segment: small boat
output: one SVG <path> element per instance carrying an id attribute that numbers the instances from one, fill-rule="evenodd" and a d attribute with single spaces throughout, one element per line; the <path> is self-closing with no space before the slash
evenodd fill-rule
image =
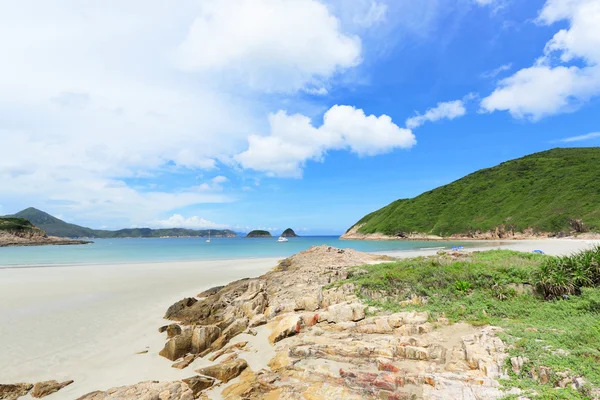
<path id="1" fill-rule="evenodd" d="M 277 241 L 278 242 L 288 242 L 288 239 L 284 237 L 279 237 Z"/>
<path id="2" fill-rule="evenodd" d="M 210 229 L 209 231 L 209 237 L 206 241 L 206 243 L 210 243 L 211 242 L 210 237 Z"/>

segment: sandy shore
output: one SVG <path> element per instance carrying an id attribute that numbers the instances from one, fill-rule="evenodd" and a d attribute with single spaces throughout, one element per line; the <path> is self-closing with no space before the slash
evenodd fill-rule
<path id="1" fill-rule="evenodd" d="M 161 318 L 168 306 L 178 300 L 214 286 L 225 284 L 241 278 L 258 276 L 266 272 L 277 264 L 278 258 L 262 259 L 161 263 L 126 265 L 97 265 L 91 266 L 0 269 L 0 383 L 34 382 L 53 379 L 61 381 L 72 379 L 76 382 L 55 394 L 48 396 L 49 400 L 74 399 L 90 391 L 135 383 L 146 380 L 176 380 L 194 375 L 191 370 L 181 371 L 171 367 L 172 362 L 157 355 L 166 340 L 156 329 L 167 322 Z M 135 354 L 146 349 L 148 354 Z"/>
<path id="2" fill-rule="evenodd" d="M 33 382 L 52 379 L 61 381 L 73 379 L 76 383 L 46 398 L 50 400 L 72 399 L 94 390 L 132 384 L 146 380 L 176 380 L 194 375 L 191 368 L 183 371 L 172 368 L 170 361 L 157 355 L 165 339 L 156 329 L 167 322 L 161 318 L 168 306 L 184 297 L 193 295 L 207 288 L 228 283 L 239 278 L 260 276 L 277 264 L 278 258 L 241 260 L 157 263 L 143 264 L 0 269 L 0 383 Z M 489 246 L 473 248 L 479 250 L 503 248 L 529 252 L 538 249 L 552 255 L 569 254 L 600 243 L 598 240 L 571 240 L 549 239 L 528 241 L 498 241 Z M 383 254 L 404 258 L 436 254 L 436 250 L 389 252 Z M 205 360 L 197 360 L 193 367 L 199 366 Z M 263 362 L 255 359 L 251 364 Z M 135 354 L 147 350 L 146 354 Z"/>

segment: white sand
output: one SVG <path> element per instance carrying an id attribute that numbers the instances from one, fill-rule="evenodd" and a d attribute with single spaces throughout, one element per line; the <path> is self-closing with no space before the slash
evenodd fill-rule
<path id="1" fill-rule="evenodd" d="M 198 360 L 191 366 L 182 371 L 171 367 L 172 362 L 157 355 L 165 342 L 164 334 L 158 334 L 157 328 L 167 323 L 162 317 L 168 306 L 184 297 L 192 296 L 205 289 L 246 277 L 259 276 L 276 265 L 278 258 L 245 260 L 182 262 L 143 264 L 0 269 L 0 383 L 35 382 L 43 380 L 75 380 L 74 384 L 48 397 L 49 400 L 72 399 L 94 390 L 105 390 L 111 387 L 134 384 L 146 380 L 176 380 L 194 375 L 193 369 L 204 365 L 206 360 Z M 499 241 L 488 247 L 478 247 L 473 250 L 505 248 L 529 252 L 538 249 L 552 255 L 568 254 L 600 243 L 592 240 L 583 241 L 573 240 L 549 239 L 528 241 Z M 249 364 L 256 366 L 268 361 L 266 344 L 254 343 L 260 354 L 247 354 Z M 403 258 L 435 254 L 436 249 L 404 252 L 384 252 L 390 255 Z M 148 354 L 135 354 L 147 348 Z M 235 341 L 249 338 L 239 337 Z"/>
<path id="2" fill-rule="evenodd" d="M 172 362 L 157 355 L 165 342 L 165 334 L 159 334 L 157 328 L 169 322 L 161 319 L 168 306 L 184 297 L 192 296 L 205 289 L 243 278 L 258 276 L 266 272 L 277 264 L 278 258 L 259 259 L 119 265 L 0 269 L 0 383 L 31 382 L 54 379 L 61 381 L 73 379 L 75 383 L 47 398 L 51 400 L 74 399 L 90 391 L 131 384 L 146 380 L 175 380 L 195 375 L 189 367 L 183 371 L 171 367 Z M 146 349 L 148 354 L 135 354 Z"/>

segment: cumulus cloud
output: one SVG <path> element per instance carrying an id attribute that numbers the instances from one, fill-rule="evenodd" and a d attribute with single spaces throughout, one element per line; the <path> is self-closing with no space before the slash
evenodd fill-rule
<path id="1" fill-rule="evenodd" d="M 208 220 L 206 220 L 197 216 L 194 216 L 186 218 L 179 214 L 175 214 L 168 218 L 169 219 L 152 221 L 150 224 L 151 227 L 158 228 L 176 228 L 199 229 L 228 229 L 229 226 L 222 224 L 218 224 Z"/>
<path id="2" fill-rule="evenodd" d="M 576 136 L 569 137 L 558 140 L 558 142 L 568 143 L 584 141 L 600 138 L 600 132 L 594 132 L 588 134 Z"/>
<path id="3" fill-rule="evenodd" d="M 513 75 L 500 81 L 495 91 L 481 102 L 482 111 L 490 112 L 502 110 L 510 112 L 515 118 L 528 118 L 535 120 L 554 114 L 571 111 L 590 99 L 600 94 L 600 23 L 600 3 L 596 0 L 547 0 L 539 15 L 537 22 L 543 25 L 550 25 L 565 20 L 569 23 L 569 28 L 559 30 L 545 46 L 543 55 L 533 66 L 519 70 Z M 578 65 L 569 64 L 578 60 Z"/>
<path id="4" fill-rule="evenodd" d="M 270 91 L 295 91 L 319 79 L 328 79 L 340 70 L 356 66 L 360 62 L 361 42 L 359 37 L 342 32 L 340 22 L 322 2 L 314 0 L 206 0 L 200 4 L 198 17 L 194 20 L 185 40 L 179 47 L 176 54 L 179 65 L 184 69 L 192 71 L 216 71 L 239 77 L 241 82 L 248 83 L 252 88 Z M 370 19 L 380 18 L 385 11 L 376 7 Z"/>
<path id="5" fill-rule="evenodd" d="M 388 152 L 396 148 L 408 149 L 416 144 L 416 138 L 410 130 L 398 127 L 388 115 L 366 116 L 363 110 L 343 105 L 335 105 L 326 112 L 321 127 L 313 126 L 311 119 L 300 114 L 288 115 L 284 110 L 269 116 L 270 134 L 266 136 L 250 135 L 248 143 L 248 149 L 234 157 L 243 167 L 265 172 L 275 176 L 288 177 L 300 177 L 306 161 L 322 161 L 327 150 L 336 150 L 347 149 L 361 156 L 372 156 Z"/>
<path id="6" fill-rule="evenodd" d="M 239 89 L 240 82 L 262 91 L 290 91 L 312 88 L 322 96 L 330 85 L 328 79 L 361 62 L 361 39 L 344 30 L 335 15 L 318 0 L 181 1 L 176 8 L 159 1 L 130 0 L 116 8 L 101 2 L 73 3 L 67 0 L 47 2 L 25 0 L 17 2 L 0 2 L 0 68 L 0 148 L 8 149 L 0 159 L 0 197 L 5 208 L 11 212 L 36 200 L 37 205 L 73 219 L 120 221 L 113 224 L 141 224 L 166 211 L 201 203 L 226 202 L 233 200 L 222 192 L 223 177 L 198 185 L 174 183 L 167 189 L 151 185 L 173 171 L 214 170 L 245 149 L 250 133 L 259 131 L 264 124 L 265 104 L 263 94 Z M 151 181 L 145 185 L 131 182 L 141 178 Z"/>
<path id="7" fill-rule="evenodd" d="M 437 106 L 426 111 L 425 114 L 419 115 L 419 114 L 406 120 L 406 126 L 410 129 L 415 129 L 423 125 L 424 123 L 437 121 L 443 119 L 447 119 L 451 120 L 466 115 L 466 109 L 463 100 L 454 100 L 456 101 L 442 102 L 437 104 Z"/>

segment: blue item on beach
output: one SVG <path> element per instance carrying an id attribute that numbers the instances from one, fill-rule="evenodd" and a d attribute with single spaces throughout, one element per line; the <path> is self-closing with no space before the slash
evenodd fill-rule
<path id="1" fill-rule="evenodd" d="M 451 250 L 458 250 L 458 247 L 457 246 L 453 246 L 452 245 Z"/>
<path id="2" fill-rule="evenodd" d="M 533 253 L 544 254 L 546 254 L 541 250 L 533 250 Z"/>

